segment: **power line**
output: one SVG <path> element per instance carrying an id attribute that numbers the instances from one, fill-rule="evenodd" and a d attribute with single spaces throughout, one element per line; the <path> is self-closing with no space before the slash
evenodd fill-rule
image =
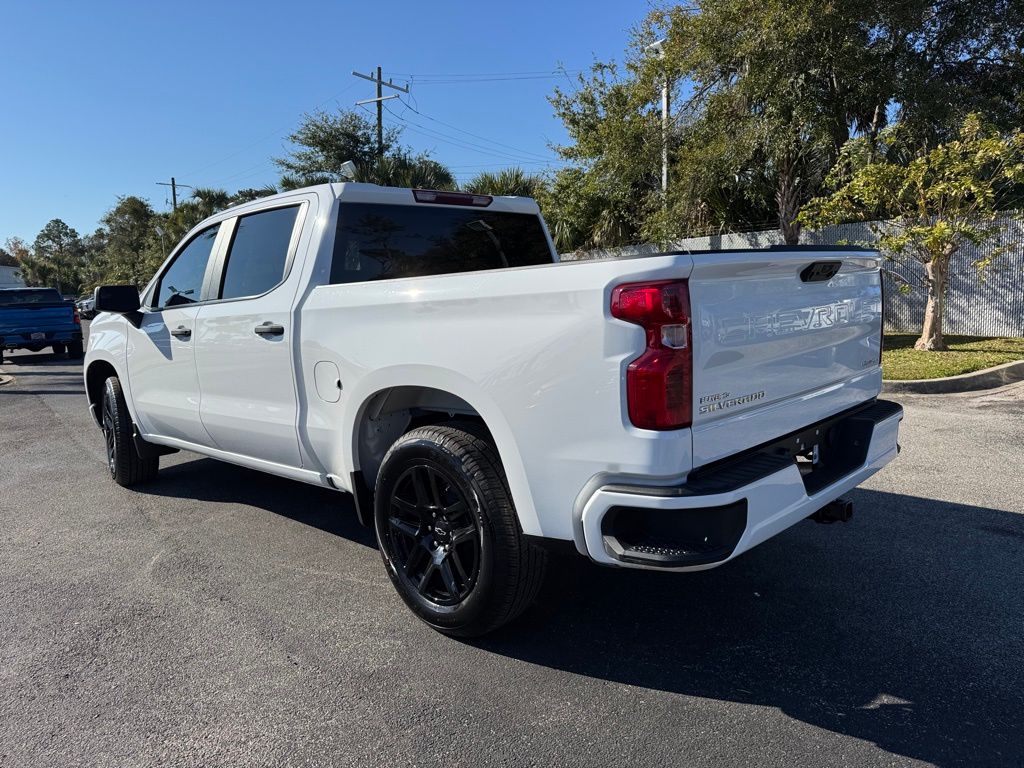
<path id="1" fill-rule="evenodd" d="M 401 103 L 408 109 L 420 116 L 456 131 L 467 135 L 514 151 L 526 156 L 530 156 L 547 161 L 552 158 L 534 152 L 525 150 L 470 132 L 451 124 L 440 120 L 424 113 L 404 101 L 400 99 Z"/>
<path id="2" fill-rule="evenodd" d="M 559 79 L 568 73 L 559 73 L 557 74 L 516 77 L 482 78 L 440 79 L 425 79 L 411 78 L 410 83 L 417 85 L 442 85 L 476 83 L 511 82 L 516 81 L 530 81 Z"/>
<path id="3" fill-rule="evenodd" d="M 264 160 L 257 164 L 221 179 L 216 182 L 211 184 L 211 186 L 219 186 L 229 181 L 239 181 L 261 173 L 266 170 L 272 170 L 274 167 L 273 161 Z"/>
<path id="4" fill-rule="evenodd" d="M 460 148 L 497 158 L 519 162 L 529 159 L 503 150 L 475 143 L 468 140 L 450 136 L 439 131 L 422 125 L 398 114 L 385 105 L 386 110 L 407 129 L 414 133 L 419 133 L 429 138 L 447 143 Z M 536 155 L 534 159 L 548 160 L 548 158 L 540 158 Z"/>
<path id="5" fill-rule="evenodd" d="M 528 161 L 497 163 L 446 165 L 451 169 L 480 169 L 503 168 L 514 167 L 518 165 L 538 165 L 544 167 L 553 167 L 567 164 L 568 161 L 560 160 L 556 160 L 551 162 L 539 161 Z"/>
<path id="6" fill-rule="evenodd" d="M 421 85 L 503 82 L 511 81 L 556 79 L 584 72 L 579 69 L 570 70 L 562 68 L 557 68 L 552 70 L 547 70 L 503 73 L 499 72 L 485 73 L 391 73 L 400 76 L 407 77 L 412 84 Z"/>
<path id="7" fill-rule="evenodd" d="M 208 169 L 237 156 L 272 137 L 279 137 L 284 131 L 288 130 L 292 124 L 290 124 L 265 135 L 248 144 L 244 145 L 236 150 L 186 175 L 192 177 Z M 340 91 L 315 105 L 312 109 L 312 112 L 320 108 L 329 102 L 335 100 L 352 88 L 355 87 L 356 83 L 351 83 Z"/>
<path id="8" fill-rule="evenodd" d="M 541 75 L 559 75 L 563 73 L 577 73 L 583 70 L 568 70 L 561 68 L 556 68 L 551 70 L 541 70 L 517 72 L 498 72 L 476 73 L 410 73 L 392 72 L 390 74 L 407 77 L 493 77 L 516 76 Z"/>
<path id="9" fill-rule="evenodd" d="M 516 162 L 521 159 L 506 152 L 486 147 L 443 134 L 402 117 L 389 108 L 387 110 L 402 126 L 406 130 L 433 140 L 442 142 L 456 147 L 492 157 Z"/>

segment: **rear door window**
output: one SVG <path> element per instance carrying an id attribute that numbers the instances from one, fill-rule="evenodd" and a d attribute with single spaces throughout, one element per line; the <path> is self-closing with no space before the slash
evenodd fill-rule
<path id="1" fill-rule="evenodd" d="M 346 283 L 546 264 L 554 260 L 538 215 L 488 211 L 477 208 L 452 208 L 423 205 L 396 205 L 357 203 L 344 203 L 340 206 L 330 283 Z"/>
<path id="2" fill-rule="evenodd" d="M 207 267 L 220 226 L 217 224 L 201 231 L 180 251 L 161 277 L 155 292 L 154 308 L 164 308 L 187 305 L 200 301 L 203 283 Z"/>
<path id="3" fill-rule="evenodd" d="M 228 299 L 255 296 L 265 293 L 280 283 L 283 279 L 290 245 L 297 217 L 299 205 L 263 211 L 239 217 L 226 260 L 219 298 Z"/>

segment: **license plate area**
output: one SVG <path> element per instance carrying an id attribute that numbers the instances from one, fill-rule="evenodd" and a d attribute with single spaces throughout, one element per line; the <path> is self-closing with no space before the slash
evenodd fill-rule
<path id="1" fill-rule="evenodd" d="M 46 336 L 45 332 L 33 332 L 30 334 L 30 338 L 32 341 L 45 340 Z"/>
<path id="2" fill-rule="evenodd" d="M 812 495 L 863 465 L 866 459 L 874 424 L 873 420 L 860 418 L 855 413 L 826 421 L 795 433 L 767 447 L 768 452 L 779 457 L 785 457 L 796 464 L 808 495 Z"/>

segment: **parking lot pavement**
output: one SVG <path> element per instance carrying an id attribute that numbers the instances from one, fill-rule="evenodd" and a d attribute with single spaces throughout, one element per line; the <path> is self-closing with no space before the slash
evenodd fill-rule
<path id="1" fill-rule="evenodd" d="M 805 522 L 720 569 L 688 575 L 612 571 L 576 559 L 559 564 L 539 607 L 500 634 L 472 643 L 449 640 L 414 621 L 388 583 L 370 535 L 358 527 L 346 497 L 186 454 L 164 457 L 159 481 L 137 492 L 120 489 L 107 477 L 101 438 L 86 412 L 78 364 L 19 352 L 1 367 L 16 378 L 0 392 L 0 766 L 525 765 L 1024 765 L 1024 386 L 974 396 L 906 397 L 901 458 L 854 494 L 854 521 L 829 527 Z"/>

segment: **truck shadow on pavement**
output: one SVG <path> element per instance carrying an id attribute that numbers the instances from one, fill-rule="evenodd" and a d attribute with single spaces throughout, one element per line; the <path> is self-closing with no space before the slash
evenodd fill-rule
<path id="1" fill-rule="evenodd" d="M 198 457 L 177 464 L 167 464 L 168 459 L 163 459 L 158 481 L 134 490 L 155 495 L 204 501 L 244 504 L 285 517 L 365 546 L 377 548 L 373 533 L 358 523 L 351 495 L 281 478 L 207 458 Z"/>
<path id="2" fill-rule="evenodd" d="M 852 494 L 858 512 L 850 524 L 825 526 L 804 522 L 721 568 L 698 573 L 674 574 L 607 569 L 573 556 L 555 558 L 540 602 L 514 624 L 467 645 L 479 650 L 599 680 L 689 696 L 769 707 L 813 726 L 874 743 L 890 752 L 940 765 L 1020 765 L 1024 757 L 1024 571 L 1021 567 L 1024 514 L 860 489 Z M 159 495 L 246 504 L 307 524 L 361 545 L 376 547 L 372 534 L 357 523 L 349 497 L 205 458 L 164 466 L 158 482 L 138 490 Z"/>
<path id="3" fill-rule="evenodd" d="M 1024 765 L 1024 608 L 1024 515 L 861 489 L 852 495 L 859 512 L 850 524 L 827 526 L 804 523 L 719 569 L 683 575 L 603 569 L 582 560 L 559 562 L 538 609 L 504 631 L 475 642 L 482 649 L 571 673 L 661 691 L 776 708 L 787 715 L 820 728 L 873 742 L 887 751 L 941 765 Z"/>

